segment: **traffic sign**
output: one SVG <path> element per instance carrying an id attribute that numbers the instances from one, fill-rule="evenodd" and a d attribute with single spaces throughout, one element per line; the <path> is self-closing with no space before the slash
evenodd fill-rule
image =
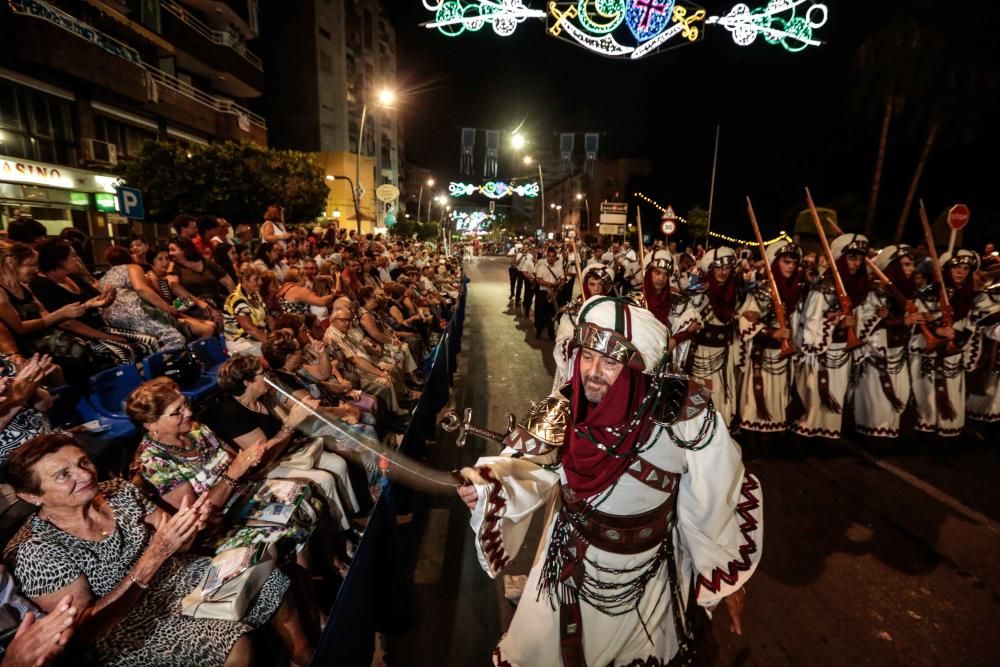
<path id="1" fill-rule="evenodd" d="M 399 195 L 399 189 L 393 185 L 389 184 L 383 184 L 376 189 L 376 197 L 381 201 L 387 203 L 395 201 Z"/>
<path id="2" fill-rule="evenodd" d="M 601 204 L 600 210 L 602 214 L 614 214 L 623 216 L 627 215 L 627 208 L 628 206 L 626 202 L 613 202 L 603 201 Z"/>
<path id="3" fill-rule="evenodd" d="M 672 206 L 668 205 L 668 206 L 661 219 L 664 220 L 676 220 L 678 216 L 676 214 Z"/>
<path id="4" fill-rule="evenodd" d="M 144 209 L 141 190 L 122 186 L 116 186 L 116 207 L 119 213 L 127 218 L 142 220 L 145 218 Z"/>
<path id="5" fill-rule="evenodd" d="M 669 219 L 665 216 L 662 219 L 660 228 L 663 233 L 668 236 L 672 235 L 676 230 L 676 225 L 673 220 Z"/>
<path id="6" fill-rule="evenodd" d="M 957 204 L 948 209 L 947 221 L 950 227 L 954 230 L 958 231 L 962 229 L 968 224 L 970 215 L 970 209 L 965 204 Z"/>

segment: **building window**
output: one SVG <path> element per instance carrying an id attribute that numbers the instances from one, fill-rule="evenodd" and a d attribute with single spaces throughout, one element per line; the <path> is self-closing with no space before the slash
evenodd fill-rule
<path id="1" fill-rule="evenodd" d="M 331 33 L 327 30 L 321 27 L 318 30 L 320 36 L 327 40 L 331 40 Z"/>
<path id="2" fill-rule="evenodd" d="M 101 141 L 105 141 L 114 144 L 117 148 L 119 156 L 137 155 L 143 143 L 157 139 L 156 133 L 150 130 L 138 127 L 107 117 L 96 115 L 95 120 L 95 138 Z"/>
<path id="3" fill-rule="evenodd" d="M 160 0 L 140 0 L 140 23 L 159 35 L 162 31 L 161 24 Z"/>
<path id="4" fill-rule="evenodd" d="M 373 48 L 374 38 L 374 24 L 372 12 L 369 10 L 365 10 L 364 13 L 363 36 L 364 42 L 364 47 L 369 50 Z"/>
<path id="5" fill-rule="evenodd" d="M 72 107 L 71 102 L 5 81 L 0 81 L 0 153 L 16 157 L 63 164 L 76 164 L 76 149 L 74 141 Z"/>

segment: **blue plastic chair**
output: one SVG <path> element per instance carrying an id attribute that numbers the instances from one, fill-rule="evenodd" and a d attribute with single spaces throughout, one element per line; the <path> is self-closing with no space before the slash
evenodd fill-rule
<path id="1" fill-rule="evenodd" d="M 229 357 L 224 340 L 219 337 L 213 336 L 199 339 L 190 343 L 188 347 L 196 357 L 205 365 L 204 374 L 215 377 L 219 368 Z"/>
<path id="2" fill-rule="evenodd" d="M 89 381 L 90 391 L 88 398 L 89 403 L 94 409 L 98 416 L 113 419 L 120 419 L 129 420 L 124 410 L 124 402 L 132 390 L 142 384 L 142 379 L 134 365 L 130 364 L 124 364 L 100 372 L 92 376 Z"/>
<path id="3" fill-rule="evenodd" d="M 218 385 L 214 376 L 202 374 L 191 386 L 181 388 L 182 394 L 195 404 L 202 402 L 216 393 L 219 389 Z M 182 349 L 162 350 L 149 356 L 143 360 L 144 374 L 147 381 L 163 375 L 165 371 L 166 357 L 173 354 L 177 354 L 183 351 Z"/>
<path id="4" fill-rule="evenodd" d="M 99 419 L 109 427 L 103 431 L 93 432 L 94 436 L 101 439 L 112 440 L 122 438 L 136 438 L 139 434 L 138 430 L 129 419 L 119 419 L 107 417 L 98 412 L 76 386 L 65 385 L 48 389 L 54 399 L 53 407 L 46 413 L 53 428 L 68 428 Z"/>

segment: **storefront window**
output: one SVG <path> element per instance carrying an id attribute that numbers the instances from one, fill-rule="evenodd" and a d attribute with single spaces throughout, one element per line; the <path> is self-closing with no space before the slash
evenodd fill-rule
<path id="1" fill-rule="evenodd" d="M 73 134 L 72 107 L 69 102 L 5 81 L 0 81 L 0 153 L 10 156 L 62 164 L 73 164 L 77 161 Z"/>
<path id="2" fill-rule="evenodd" d="M 137 154 L 144 143 L 156 139 L 156 133 L 145 129 L 103 116 L 97 115 L 95 119 L 95 138 L 117 145 L 118 156 L 127 156 Z"/>

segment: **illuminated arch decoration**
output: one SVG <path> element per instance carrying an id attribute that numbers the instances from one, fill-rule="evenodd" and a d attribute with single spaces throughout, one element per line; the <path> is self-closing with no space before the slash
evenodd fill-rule
<path id="1" fill-rule="evenodd" d="M 545 19 L 547 34 L 607 57 L 636 59 L 700 40 L 709 26 L 719 26 L 728 32 L 737 46 L 749 46 L 761 38 L 767 45 L 779 45 L 787 51 L 796 52 L 822 44 L 814 35 L 828 20 L 828 6 L 814 0 L 770 0 L 764 5 L 753 8 L 742 2 L 735 5 L 725 14 L 715 15 L 687 0 L 602 0 L 546 1 L 546 11 L 528 8 L 522 0 L 423 0 L 424 7 L 435 13 L 434 20 L 423 24 L 453 38 L 467 31 L 476 32 L 489 24 L 497 35 L 508 36 L 526 19 Z"/>
<path id="2" fill-rule="evenodd" d="M 500 181 L 488 181 L 482 185 L 478 185 L 456 182 L 449 183 L 449 194 L 454 197 L 470 196 L 477 193 L 481 194 L 491 199 L 501 199 L 505 197 L 519 196 L 533 198 L 539 196 L 540 188 L 537 182 L 515 185 Z"/>
<path id="3" fill-rule="evenodd" d="M 453 211 L 450 216 L 455 226 L 456 231 L 476 233 L 489 228 L 497 219 L 495 214 L 477 210 L 471 212 L 457 211 Z"/>

